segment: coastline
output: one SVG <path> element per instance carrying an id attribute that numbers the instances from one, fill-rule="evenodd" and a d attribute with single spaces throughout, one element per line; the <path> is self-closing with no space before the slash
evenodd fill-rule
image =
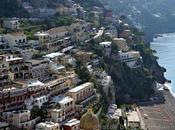
<path id="1" fill-rule="evenodd" d="M 166 79 L 165 82 L 159 82 L 168 88 L 170 92 L 174 97 L 175 99 L 175 93 L 173 89 L 174 89 L 173 86 L 174 85 L 171 80 L 172 80 L 172 76 L 171 76 L 172 74 L 170 70 L 172 68 L 167 64 L 171 64 L 170 63 L 166 63 L 167 60 L 166 60 L 164 56 L 166 54 L 171 57 L 169 53 L 168 55 L 166 52 L 168 50 L 167 48 L 169 47 L 165 48 L 166 51 L 161 51 L 163 50 L 159 48 L 163 48 L 166 47 L 162 45 L 167 43 L 163 41 L 165 40 L 163 39 L 167 39 L 168 36 L 168 38 L 170 37 L 170 40 L 172 40 L 171 38 L 174 38 L 175 33 L 161 33 L 163 34 L 158 34 L 156 35 L 158 36 L 153 38 L 153 42 L 150 42 L 150 46 L 151 48 L 152 49 L 156 51 L 152 54 L 156 57 L 158 57 L 158 59 L 156 59 L 157 62 L 159 66 L 164 68 L 167 71 L 164 71 L 164 78 Z M 171 58 L 170 62 L 172 60 Z M 155 49 L 158 48 L 157 50 Z M 169 42 L 169 38 L 168 40 Z M 173 41 L 170 41 L 171 42 Z M 163 57 L 162 55 L 163 54 Z M 164 53 L 165 52 L 165 54 Z"/>

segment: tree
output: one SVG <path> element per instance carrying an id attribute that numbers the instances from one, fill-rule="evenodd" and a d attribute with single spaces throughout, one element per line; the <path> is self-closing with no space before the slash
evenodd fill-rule
<path id="1" fill-rule="evenodd" d="M 42 119 L 46 118 L 47 114 L 47 110 L 43 108 L 40 109 L 39 107 L 35 105 L 35 107 L 34 105 L 32 109 L 31 110 L 31 117 L 34 118 L 41 117 L 41 119 Z"/>
<path id="2" fill-rule="evenodd" d="M 40 111 L 39 107 L 35 105 L 35 107 L 34 105 L 32 109 L 31 110 L 31 117 L 34 118 L 41 116 L 40 115 Z"/>

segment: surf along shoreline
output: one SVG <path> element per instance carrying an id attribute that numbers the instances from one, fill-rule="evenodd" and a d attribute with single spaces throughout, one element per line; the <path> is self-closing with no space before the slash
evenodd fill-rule
<path id="1" fill-rule="evenodd" d="M 167 79 L 167 77 L 165 75 L 166 71 L 167 73 L 167 68 L 163 65 L 161 65 L 161 64 L 158 60 L 160 57 L 156 55 L 158 53 L 156 49 L 151 46 L 156 40 L 160 38 L 164 38 L 169 35 L 174 34 L 172 33 L 164 33 L 162 34 L 156 34 L 154 38 L 153 38 L 151 43 L 150 41 L 150 47 L 153 51 L 153 55 L 156 57 L 158 57 L 158 59 L 156 59 L 156 61 L 158 64 L 158 66 L 162 67 L 164 70 L 163 74 L 163 78 L 162 79 L 164 80 L 159 80 L 159 84 L 160 82 L 163 86 L 164 90 L 166 90 L 170 91 L 170 92 L 174 97 L 175 99 L 175 94 L 172 89 L 172 84 L 170 83 L 172 83 L 171 79 Z"/>

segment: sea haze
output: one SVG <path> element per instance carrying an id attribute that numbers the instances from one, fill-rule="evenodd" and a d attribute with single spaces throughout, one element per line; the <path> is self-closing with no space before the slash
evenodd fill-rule
<path id="1" fill-rule="evenodd" d="M 172 81 L 171 85 L 169 87 L 171 88 L 169 88 L 174 96 L 175 96 L 175 33 L 171 33 L 167 34 L 163 34 L 162 37 L 154 38 L 153 42 L 151 44 L 151 48 L 155 50 L 156 50 L 157 53 L 155 54 L 158 58 L 159 57 L 158 61 L 160 65 L 166 68 L 167 72 L 166 71 L 165 76 L 167 79 Z"/>

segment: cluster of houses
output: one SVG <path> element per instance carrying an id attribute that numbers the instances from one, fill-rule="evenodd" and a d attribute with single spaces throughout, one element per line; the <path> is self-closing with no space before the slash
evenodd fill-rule
<path id="1" fill-rule="evenodd" d="M 46 128 L 50 129 L 50 127 L 56 129 L 59 125 L 63 123 L 65 128 L 70 127 L 75 127 L 74 124 L 78 127 L 79 121 L 74 119 L 72 120 L 83 108 L 86 103 L 90 101 L 96 97 L 96 92 L 93 83 L 89 82 L 81 84 L 77 86 L 78 79 L 76 74 L 72 71 L 66 71 L 65 68 L 58 64 L 60 58 L 63 57 L 62 53 L 52 53 L 47 55 L 43 56 L 43 59 L 37 59 L 25 60 L 22 58 L 11 55 L 1 55 L 0 58 L 1 62 L 0 67 L 0 83 L 1 87 L 0 96 L 0 111 L 2 114 L 2 118 L 10 124 L 18 128 L 25 128 L 32 129 L 36 125 L 36 129 Z M 40 120 L 40 117 L 32 118 L 31 115 L 31 110 L 34 106 L 38 106 L 39 108 L 46 107 L 49 113 L 48 117 L 48 121 L 40 123 L 37 126 L 36 123 Z M 53 64 L 57 64 L 53 68 L 52 66 Z M 58 105 L 58 107 L 54 106 Z"/>
<path id="2" fill-rule="evenodd" d="M 4 50 L 1 47 L 1 51 L 6 52 L 0 56 L 0 105 L 0 112 L 2 113 L 1 117 L 3 122 L 1 122 L 0 128 L 8 128 L 10 124 L 18 129 L 25 129 L 48 130 L 58 130 L 61 128 L 66 130 L 71 129 L 78 130 L 79 128 L 80 121 L 76 119 L 80 112 L 84 111 L 84 107 L 90 103 L 88 102 L 94 103 L 96 96 L 96 92 L 93 83 L 89 82 L 83 83 L 78 86 L 79 80 L 77 74 L 72 70 L 67 70 L 66 66 L 69 65 L 76 66 L 76 59 L 72 55 L 78 58 L 80 52 L 79 50 L 73 51 L 74 47 L 72 43 L 77 42 L 81 42 L 85 41 L 89 37 L 86 33 L 89 24 L 84 21 L 79 21 L 74 23 L 69 27 L 63 26 L 49 29 L 48 31 L 35 33 L 37 38 L 38 36 L 38 40 L 33 43 L 29 42 L 26 35 L 22 32 L 15 32 L 6 34 L 1 36 L 1 44 L 9 46 L 9 50 Z M 39 109 L 46 108 L 48 112 L 48 119 L 44 122 L 38 123 L 41 121 L 39 117 L 32 118 L 31 112 L 34 106 L 38 106 Z M 44 55 L 33 58 L 33 54 L 40 54 L 42 51 L 47 53 Z M 42 47 L 46 50 L 39 50 L 36 46 Z M 14 54 L 7 53 L 11 51 L 20 53 Z M 8 28 L 15 29 L 14 25 Z"/>
<path id="3" fill-rule="evenodd" d="M 120 118 L 125 117 L 124 121 L 124 125 L 125 127 L 129 127 L 131 129 L 136 129 L 136 128 L 140 129 L 141 127 L 141 122 L 142 118 L 140 113 L 138 109 L 137 108 L 135 109 L 128 109 L 126 112 L 126 110 L 124 111 L 123 109 L 119 108 L 118 107 L 116 104 L 111 104 L 108 109 L 107 116 L 109 119 L 120 120 Z"/>
<path id="4" fill-rule="evenodd" d="M 107 36 L 112 40 L 100 42 L 98 43 L 106 57 L 111 57 L 112 53 L 112 45 L 115 44 L 118 48 L 118 55 L 116 58 L 125 63 L 131 68 L 138 68 L 142 66 L 142 58 L 139 52 L 131 50 L 130 45 L 132 45 L 132 38 L 133 36 L 127 24 L 124 24 L 125 30 L 118 34 L 116 27 L 111 25 L 107 30 L 103 27 L 96 29 L 92 23 L 78 19 L 69 26 L 62 26 L 51 28 L 48 30 L 37 32 L 35 34 L 36 40 L 28 40 L 27 36 L 24 32 L 19 31 L 20 25 L 20 20 L 15 18 L 13 19 L 5 19 L 3 22 L 3 27 L 14 31 L 0 35 L 0 52 L 4 52 L 0 57 L 0 124 L 0 128 L 7 130 L 12 126 L 17 129 L 55 130 L 80 130 L 80 122 L 77 118 L 84 112 L 88 104 L 97 104 L 99 95 L 96 90 L 93 82 L 85 82 L 80 84 L 80 80 L 74 69 L 71 69 L 67 66 L 76 67 L 76 61 L 79 60 L 84 62 L 91 76 L 95 78 L 98 84 L 102 89 L 111 105 L 108 110 L 107 117 L 118 120 L 123 115 L 123 111 L 115 106 L 115 90 L 113 81 L 110 75 L 104 70 L 97 69 L 100 62 L 100 57 L 97 56 L 92 58 L 93 52 L 82 49 L 79 45 L 85 44 L 91 40 L 98 41 L 103 35 Z M 24 2 L 22 6 L 30 13 L 34 15 L 36 14 L 41 18 L 55 15 L 58 11 L 61 15 L 65 14 L 75 16 L 79 15 L 85 18 L 86 12 L 80 5 L 71 0 L 67 1 L 66 5 L 58 4 L 56 9 L 46 8 L 35 9 L 29 2 Z M 102 9 L 104 8 L 94 6 L 91 12 L 94 20 L 99 20 L 105 16 L 105 20 L 107 23 L 113 21 L 113 16 L 112 11 Z M 37 106 L 40 109 L 46 109 L 48 113 L 45 120 L 41 120 L 41 116 L 33 117 L 32 112 L 33 108 Z M 137 127 L 141 127 L 134 111 L 133 113 L 128 113 L 128 119 L 130 126 Z M 137 120 L 136 123 L 133 121 Z"/>

